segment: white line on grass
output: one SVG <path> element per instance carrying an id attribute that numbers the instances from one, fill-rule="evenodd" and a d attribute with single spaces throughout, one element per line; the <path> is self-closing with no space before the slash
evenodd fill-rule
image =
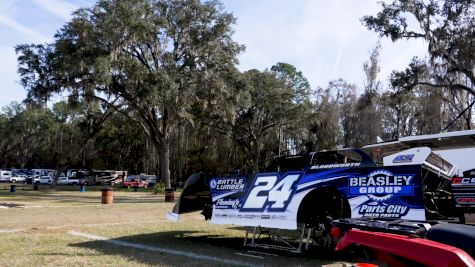
<path id="1" fill-rule="evenodd" d="M 0 233 L 14 233 L 23 231 L 26 229 L 0 229 Z"/>
<path id="2" fill-rule="evenodd" d="M 87 227 L 106 226 L 116 225 L 133 224 L 137 224 L 137 222 L 117 222 L 115 223 L 99 223 L 79 224 L 66 224 L 59 226 L 47 226 L 46 229 L 58 229 L 74 227 Z M 167 222 L 169 220 L 163 219 L 156 219 L 158 220 L 150 221 L 141 221 L 140 224 L 145 224 L 149 223 L 152 224 L 161 221 Z"/>
<path id="3" fill-rule="evenodd" d="M 111 239 L 104 237 L 76 231 L 71 231 L 67 234 L 83 237 L 94 240 L 98 240 L 115 245 L 129 247 L 137 249 L 145 250 L 170 254 L 174 255 L 183 256 L 199 260 L 205 260 L 218 262 L 224 264 L 236 265 L 245 266 L 255 266 L 255 265 L 244 262 L 237 260 L 233 260 L 220 258 L 212 256 L 202 255 L 194 253 L 175 250 L 157 247 L 150 246 L 136 243 L 131 243 L 123 241 Z"/>
<path id="4" fill-rule="evenodd" d="M 238 255 L 245 256 L 255 258 L 257 258 L 264 259 L 264 257 L 253 255 L 242 253 L 234 253 Z"/>

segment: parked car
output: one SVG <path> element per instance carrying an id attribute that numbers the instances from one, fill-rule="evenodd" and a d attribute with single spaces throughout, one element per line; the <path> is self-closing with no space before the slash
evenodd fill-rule
<path id="1" fill-rule="evenodd" d="M 26 183 L 27 179 L 27 176 L 25 175 L 13 175 L 15 176 L 11 176 L 9 180 L 12 183 L 20 182 L 21 183 Z"/>
<path id="2" fill-rule="evenodd" d="M 51 184 L 52 182 L 52 177 L 50 176 L 42 176 L 38 181 L 37 183 L 42 184 Z"/>
<path id="3" fill-rule="evenodd" d="M 79 179 L 77 179 L 61 176 L 63 177 L 59 177 L 57 183 L 59 185 L 79 185 L 80 182 Z"/>
<path id="4" fill-rule="evenodd" d="M 127 176 L 127 177 L 124 182 L 131 181 L 134 179 L 140 179 L 148 182 L 148 186 L 153 186 L 157 183 L 157 179 L 156 175 L 149 175 L 142 173 L 138 175 L 131 175 Z"/>
<path id="5" fill-rule="evenodd" d="M 123 186 L 126 187 L 140 187 L 147 188 L 149 184 L 146 180 L 144 180 L 137 178 L 131 179 L 133 180 L 123 182 Z"/>
<path id="6" fill-rule="evenodd" d="M 156 175 L 152 175 L 140 174 L 140 179 L 147 181 L 149 186 L 153 186 L 157 183 L 157 179 Z"/>

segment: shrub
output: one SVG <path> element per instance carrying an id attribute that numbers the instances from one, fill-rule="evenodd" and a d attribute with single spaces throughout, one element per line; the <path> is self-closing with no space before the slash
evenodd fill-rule
<path id="1" fill-rule="evenodd" d="M 154 193 L 156 194 L 160 193 L 164 193 L 166 187 L 164 182 L 157 182 L 159 183 L 155 184 L 154 189 Z"/>

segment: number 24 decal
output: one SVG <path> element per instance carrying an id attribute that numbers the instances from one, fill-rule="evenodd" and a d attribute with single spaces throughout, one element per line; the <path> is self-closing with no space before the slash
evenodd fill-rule
<path id="1" fill-rule="evenodd" d="M 276 211 L 285 209 L 294 190 L 295 190 L 294 185 L 302 174 L 300 173 L 292 173 L 285 175 L 279 182 L 279 176 L 276 174 L 269 174 L 257 176 L 253 185 L 253 186 L 244 203 L 241 210 L 262 210 L 267 206 L 269 206 L 269 211 Z"/>

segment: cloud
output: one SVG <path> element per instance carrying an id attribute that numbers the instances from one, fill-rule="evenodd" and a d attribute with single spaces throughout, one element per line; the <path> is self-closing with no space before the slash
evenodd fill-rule
<path id="1" fill-rule="evenodd" d="M 51 40 L 52 39 L 44 35 L 39 32 L 32 29 L 21 24 L 15 20 L 1 14 L 0 15 L 0 25 L 2 25 L 26 36 L 33 41 L 44 42 Z"/>
<path id="2" fill-rule="evenodd" d="M 65 1 L 51 0 L 31 0 L 34 2 L 39 6 L 48 11 L 64 19 L 65 20 L 69 20 L 71 17 L 71 13 L 79 7 Z"/>

